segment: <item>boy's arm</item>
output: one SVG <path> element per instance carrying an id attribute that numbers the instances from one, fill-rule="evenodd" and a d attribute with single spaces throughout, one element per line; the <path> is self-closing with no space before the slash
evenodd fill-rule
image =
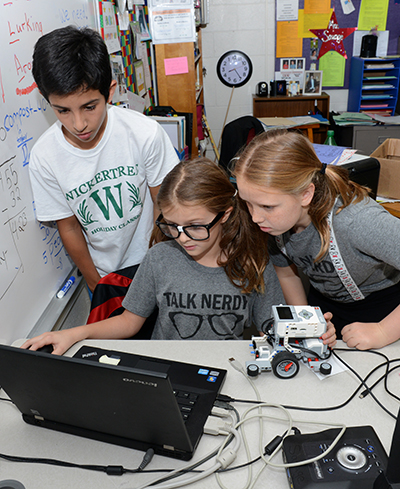
<path id="1" fill-rule="evenodd" d="M 160 209 L 158 208 L 157 201 L 157 195 L 159 191 L 161 185 L 154 187 L 149 187 L 149 189 L 153 203 L 153 207 L 154 221 L 156 220 L 160 213 Z"/>
<path id="2" fill-rule="evenodd" d="M 74 215 L 57 221 L 59 233 L 63 243 L 69 255 L 84 277 L 90 290 L 93 291 L 97 283 L 101 278 L 94 264 L 88 249 L 87 243 L 84 237 L 81 226 L 78 220 Z"/>
<path id="3" fill-rule="evenodd" d="M 308 304 L 306 295 L 301 278 L 298 274 L 295 265 L 291 265 L 286 267 L 279 267 L 274 265 L 284 296 L 285 300 L 288 305 L 304 305 Z"/>

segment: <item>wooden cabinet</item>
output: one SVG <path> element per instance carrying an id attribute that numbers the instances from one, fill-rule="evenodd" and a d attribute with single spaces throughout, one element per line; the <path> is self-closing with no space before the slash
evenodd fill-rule
<path id="1" fill-rule="evenodd" d="M 400 64 L 400 59 L 396 58 L 365 58 L 353 57 L 351 61 L 350 82 L 349 88 L 348 107 L 348 112 L 366 112 L 375 113 L 383 115 L 394 115 L 397 102 L 399 86 Z"/>
<path id="2" fill-rule="evenodd" d="M 178 112 L 189 112 L 193 114 L 193 120 L 191 144 L 191 157 L 198 157 L 198 143 L 199 145 L 197 126 L 197 104 L 204 104 L 203 85 L 203 65 L 202 60 L 201 29 L 197 29 L 197 42 L 184 43 L 162 44 L 155 45 L 157 85 L 158 97 L 158 105 L 165 106 L 171 106 Z M 171 58 L 187 58 L 188 64 L 188 72 L 179 74 L 170 75 L 166 75 L 164 60 Z"/>
<path id="3" fill-rule="evenodd" d="M 288 96 L 260 97 L 253 94 L 253 116 L 258 118 L 267 117 L 284 117 L 305 116 L 317 106 L 321 112 L 323 117 L 329 120 L 329 95 L 323 93 L 320 95 L 307 96 L 301 95 L 292 97 Z M 328 126 L 324 124 L 318 129 L 314 129 L 314 142 L 321 144 L 325 141 Z"/>

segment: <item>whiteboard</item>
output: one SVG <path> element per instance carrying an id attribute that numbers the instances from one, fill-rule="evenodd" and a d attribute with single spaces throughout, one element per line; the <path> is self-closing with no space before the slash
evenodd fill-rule
<path id="1" fill-rule="evenodd" d="M 0 343 L 9 344 L 18 338 L 26 337 L 47 308 L 72 271 L 73 265 L 64 248 L 55 223 L 39 223 L 35 217 L 35 206 L 31 191 L 28 172 L 30 152 L 36 140 L 56 119 L 54 113 L 36 87 L 31 73 L 33 47 L 39 37 L 46 33 L 69 24 L 95 27 L 95 0 L 9 0 L 0 4 L 0 211 Z"/>

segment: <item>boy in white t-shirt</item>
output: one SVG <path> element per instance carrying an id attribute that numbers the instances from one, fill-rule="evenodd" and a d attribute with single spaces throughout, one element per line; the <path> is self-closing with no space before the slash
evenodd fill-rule
<path id="1" fill-rule="evenodd" d="M 112 75 L 107 48 L 100 35 L 92 29 L 69 26 L 47 33 L 36 42 L 33 57 L 33 75 L 40 92 L 50 104 L 58 120 L 41 136 L 32 149 L 29 167 L 37 217 L 41 221 L 57 221 L 60 236 L 67 251 L 83 275 L 92 292 L 101 277 L 115 270 L 139 264 L 146 253 L 156 213 L 153 204 L 164 176 L 178 163 L 177 155 L 166 133 L 157 122 L 137 112 L 109 105 L 117 85 Z"/>

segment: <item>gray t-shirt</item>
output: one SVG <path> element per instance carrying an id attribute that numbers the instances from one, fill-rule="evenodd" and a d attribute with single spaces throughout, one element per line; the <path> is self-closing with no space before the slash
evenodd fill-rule
<path id="1" fill-rule="evenodd" d="M 365 297 L 371 293 L 392 286 L 400 281 L 400 220 L 390 214 L 372 199 L 368 198 L 359 203 L 349 205 L 338 214 L 334 214 L 341 203 L 340 199 L 335 207 L 333 218 L 333 227 L 340 253 L 349 273 Z M 311 223 L 305 230 L 299 233 L 292 234 L 288 232 L 283 235 L 284 244 L 286 255 L 280 251 L 274 239 L 269 240 L 270 255 L 273 264 L 279 267 L 285 267 L 293 263 L 307 275 L 311 285 L 325 296 L 340 302 L 352 302 L 353 300 L 343 285 L 328 254 L 318 263 L 313 262 L 320 249 L 321 241 L 315 226 Z"/>
<path id="2" fill-rule="evenodd" d="M 259 330 L 272 317 L 271 306 L 285 303 L 283 296 L 273 265 L 269 263 L 264 274 L 266 289 L 265 294 L 243 294 L 239 288 L 232 285 L 222 267 L 211 268 L 201 265 L 188 255 L 180 245 L 173 240 L 157 244 L 148 251 L 134 278 L 122 305 L 131 312 L 143 317 L 148 317 L 158 305 L 159 311 L 152 338 L 157 340 L 174 339 L 212 340 L 219 339 L 241 339 L 245 328 L 254 323 Z"/>

